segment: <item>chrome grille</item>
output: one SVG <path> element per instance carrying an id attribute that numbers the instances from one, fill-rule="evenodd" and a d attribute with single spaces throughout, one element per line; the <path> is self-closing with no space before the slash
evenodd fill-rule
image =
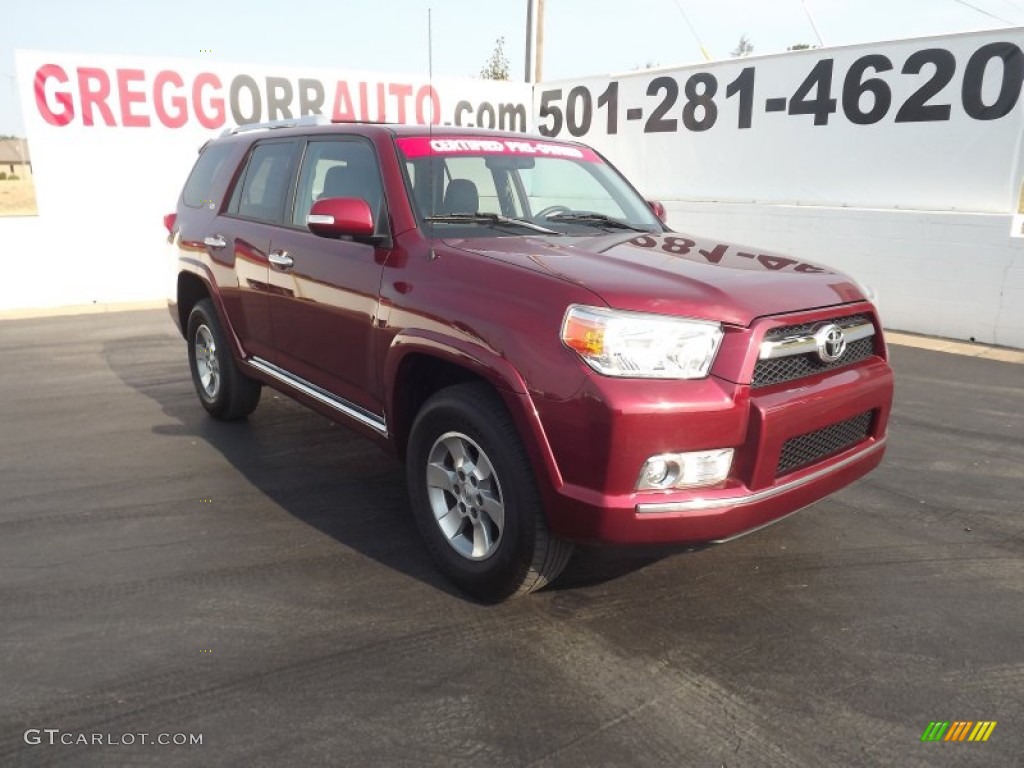
<path id="1" fill-rule="evenodd" d="M 765 340 L 775 340 L 791 336 L 811 334 L 813 328 L 823 323 L 833 323 L 845 327 L 869 323 L 871 322 L 869 317 L 862 314 L 857 315 L 813 321 L 795 325 L 782 326 L 771 329 L 765 335 Z"/>
<path id="2" fill-rule="evenodd" d="M 776 472 L 776 477 L 786 474 L 815 463 L 849 448 L 864 440 L 869 436 L 875 411 L 868 411 L 855 417 L 806 434 L 788 439 L 784 444 L 779 459 Z"/>
<path id="3" fill-rule="evenodd" d="M 768 386 L 802 378 L 826 371 L 848 366 L 864 360 L 875 354 L 875 335 L 851 342 L 847 346 L 846 351 L 840 359 L 830 363 L 822 362 L 816 353 L 812 353 L 764 359 L 759 359 L 755 367 L 751 385 L 755 388 Z M 795 325 L 783 326 L 769 330 L 764 337 L 764 341 L 776 341 L 790 337 L 811 335 L 813 328 L 823 323 L 834 323 L 846 328 L 871 323 L 870 318 L 864 314 L 845 317 L 814 321 Z"/>
<path id="4" fill-rule="evenodd" d="M 755 368 L 752 384 L 753 387 L 762 387 L 797 379 L 825 371 L 847 366 L 865 359 L 874 354 L 874 339 L 873 337 L 859 340 L 848 345 L 845 353 L 840 359 L 831 363 L 824 363 L 814 355 L 809 354 L 763 360 L 759 360 Z"/>

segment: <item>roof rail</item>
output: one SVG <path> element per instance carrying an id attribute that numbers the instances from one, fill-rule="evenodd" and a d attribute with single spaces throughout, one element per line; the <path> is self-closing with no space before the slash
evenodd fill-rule
<path id="1" fill-rule="evenodd" d="M 289 118 L 259 123 L 245 124 L 226 129 L 219 135 L 226 136 L 254 130 L 266 130 L 331 124 L 331 120 L 320 114 L 312 114 L 296 118 Z"/>

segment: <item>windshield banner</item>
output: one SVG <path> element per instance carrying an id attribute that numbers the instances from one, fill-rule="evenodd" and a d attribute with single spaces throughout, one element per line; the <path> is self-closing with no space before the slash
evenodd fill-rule
<path id="1" fill-rule="evenodd" d="M 529 140 L 487 139 L 445 136 L 427 137 L 406 137 L 397 139 L 396 143 L 406 157 L 411 158 L 421 157 L 432 154 L 443 155 L 506 155 L 559 157 L 600 163 L 600 157 L 592 150 L 586 147 L 567 144 Z"/>

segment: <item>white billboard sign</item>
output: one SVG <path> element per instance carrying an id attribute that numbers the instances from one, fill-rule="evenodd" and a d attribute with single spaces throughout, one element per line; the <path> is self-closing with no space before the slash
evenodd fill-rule
<path id="1" fill-rule="evenodd" d="M 10 275 L 0 289 L 0 307 L 32 306 L 144 300 L 163 296 L 165 271 L 159 260 L 163 214 L 173 212 L 178 195 L 204 141 L 237 124 L 283 119 L 318 113 L 333 119 L 496 128 L 521 132 L 532 129 L 532 87 L 526 84 L 470 79 L 437 78 L 376 72 L 291 69 L 184 60 L 29 51 L 16 52 L 22 107 L 33 160 L 39 218 L 36 222 L 0 222 L 30 241 L 35 252 L 45 251 L 56 268 L 45 283 L 34 274 Z M 40 262 L 34 261 L 14 269 L 37 269 Z"/>
<path id="2" fill-rule="evenodd" d="M 1024 115 L 1019 98 L 1024 77 L 1024 28 L 734 59 L 669 70 L 640 72 L 541 84 L 536 89 L 537 126 L 542 135 L 583 140 L 604 150 L 631 176 L 642 180 L 647 194 L 675 200 L 810 204 L 854 207 L 999 212 L 1015 211 L 1020 170 L 1017 150 L 1024 132 Z"/>

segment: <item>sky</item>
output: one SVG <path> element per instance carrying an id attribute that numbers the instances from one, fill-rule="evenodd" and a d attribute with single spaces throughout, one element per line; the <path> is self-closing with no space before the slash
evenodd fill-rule
<path id="1" fill-rule="evenodd" d="M 24 135 L 19 100 L 16 93 L 14 49 L 26 49 L 198 59 L 296 67 L 425 74 L 428 68 L 428 8 L 432 19 L 434 76 L 475 77 L 489 58 L 499 37 L 503 37 L 513 80 L 524 78 L 527 0 L 377 0 L 356 2 L 312 0 L 250 0 L 243 2 L 215 0 L 0 0 L 0 134 Z M 545 0 L 543 80 L 623 72 L 647 66 L 669 66 L 702 61 L 701 44 L 714 59 L 727 58 L 744 34 L 753 45 L 755 55 L 782 52 L 792 44 L 818 42 L 808 11 L 827 46 L 1024 25 L 1024 0 Z"/>

